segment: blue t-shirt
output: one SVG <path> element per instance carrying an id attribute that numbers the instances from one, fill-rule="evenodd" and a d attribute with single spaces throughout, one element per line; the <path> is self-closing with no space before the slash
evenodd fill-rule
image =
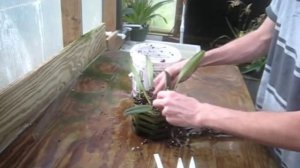
<path id="1" fill-rule="evenodd" d="M 266 10 L 266 12 L 269 18 L 276 23 L 274 35 L 271 44 L 266 65 L 261 82 L 256 102 L 256 109 L 261 110 L 279 112 L 293 111 L 300 110 L 300 33 L 300 0 L 273 0 Z M 274 149 L 275 153 L 281 158 L 283 167 L 294 168 L 300 168 L 300 153 L 282 149 Z"/>

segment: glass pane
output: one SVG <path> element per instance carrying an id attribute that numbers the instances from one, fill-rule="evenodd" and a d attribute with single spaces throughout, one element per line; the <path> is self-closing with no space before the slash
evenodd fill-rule
<path id="1" fill-rule="evenodd" d="M 0 89 L 19 78 L 33 69 L 38 67 L 52 56 L 62 49 L 62 34 L 60 4 L 60 0 L 23 0 L 25 1 L 17 0 L 1 0 L 0 7 L 0 82 Z"/>
<path id="2" fill-rule="evenodd" d="M 174 1 L 170 3 L 165 5 L 157 10 L 156 13 L 161 15 L 166 18 L 167 22 L 166 24 L 163 19 L 159 18 L 153 19 L 152 23 L 150 25 L 150 31 L 154 32 L 171 33 L 172 30 L 174 26 L 175 21 L 176 7 L 176 0 L 174 0 Z M 163 0 L 153 0 L 154 3 L 156 3 Z"/>
<path id="3" fill-rule="evenodd" d="M 100 24 L 102 21 L 102 1 L 100 0 L 86 0 L 82 1 L 82 14 L 83 30 L 83 34 L 84 34 L 95 28 L 100 25 Z"/>
<path id="4" fill-rule="evenodd" d="M 41 12 L 43 23 L 41 26 L 43 44 L 44 54 L 44 59 L 47 60 L 55 55 L 60 52 L 60 51 L 63 47 L 62 23 L 61 10 L 61 5 L 60 0 L 42 0 L 41 5 Z"/>

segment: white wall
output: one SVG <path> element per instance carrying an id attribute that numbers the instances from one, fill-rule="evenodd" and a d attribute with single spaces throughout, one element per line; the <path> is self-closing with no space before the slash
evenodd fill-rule
<path id="1" fill-rule="evenodd" d="M 9 84 L 40 65 L 60 51 L 63 47 L 60 0 L 1 0 L 0 3 L 0 90 Z"/>

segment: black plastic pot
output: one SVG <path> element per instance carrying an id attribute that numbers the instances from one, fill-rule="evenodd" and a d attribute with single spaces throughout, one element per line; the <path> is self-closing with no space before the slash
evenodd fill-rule
<path id="1" fill-rule="evenodd" d="M 141 28 L 133 27 L 130 33 L 130 40 L 135 41 L 145 41 L 146 39 L 146 37 L 149 31 L 149 26 L 147 25 L 148 26 L 144 26 Z"/>
<path id="2" fill-rule="evenodd" d="M 250 94 L 251 98 L 254 104 L 256 102 L 256 98 L 258 90 L 260 83 L 261 80 L 259 80 L 261 79 L 250 75 L 244 74 L 243 73 L 243 77 L 246 85 Z"/>
<path id="3" fill-rule="evenodd" d="M 170 126 L 162 115 L 157 111 L 153 111 L 151 112 L 147 112 L 139 114 L 134 115 L 132 118 L 133 129 L 137 135 L 148 139 L 155 140 L 165 139 L 170 137 L 171 130 L 171 126 Z"/>

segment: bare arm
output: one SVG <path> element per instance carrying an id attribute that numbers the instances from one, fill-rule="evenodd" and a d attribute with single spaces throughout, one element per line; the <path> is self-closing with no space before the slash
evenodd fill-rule
<path id="1" fill-rule="evenodd" d="M 270 43 L 273 33 L 275 25 L 273 21 L 268 18 L 266 18 L 262 25 L 256 30 L 244 36 L 234 40 L 218 48 L 213 49 L 206 52 L 206 54 L 201 63 L 201 65 L 210 65 L 231 64 L 238 64 L 243 63 L 250 62 L 255 59 L 266 54 L 269 47 Z M 172 71 L 177 71 L 181 69 L 186 62 L 187 61 L 183 61 L 175 65 L 177 66 L 172 66 L 167 68 L 168 72 L 172 73 Z"/>
<path id="2" fill-rule="evenodd" d="M 153 105 L 159 108 L 163 107 L 162 112 L 168 122 L 174 125 L 186 127 L 195 127 L 199 128 L 206 127 L 222 131 L 234 135 L 251 139 L 263 144 L 285 148 L 300 151 L 300 136 L 299 132 L 300 126 L 300 111 L 276 113 L 277 112 L 246 112 L 235 110 L 225 108 L 205 103 L 202 103 L 191 97 L 186 96 L 173 91 L 160 91 L 157 96 L 157 99 L 154 100 Z"/>
<path id="3" fill-rule="evenodd" d="M 275 26 L 274 22 L 268 18 L 266 18 L 262 25 L 256 30 L 244 36 L 224 45 L 224 46 L 211 50 L 207 52 L 205 57 L 203 60 L 201 65 L 208 65 L 231 64 L 237 64 L 250 62 L 253 60 L 266 54 L 268 50 Z"/>
<path id="4" fill-rule="evenodd" d="M 203 122 L 203 125 L 212 128 L 243 137 L 251 139 L 263 144 L 285 148 L 300 151 L 300 136 L 299 132 L 300 126 L 300 111 L 290 112 L 280 112 L 282 113 L 274 112 L 245 112 L 222 108 L 212 106 L 212 109 L 216 108 L 212 113 L 208 113 L 204 114 L 199 113 L 199 117 L 203 116 L 204 117 L 197 122 Z M 205 105 L 210 106 L 212 105 Z"/>
<path id="5" fill-rule="evenodd" d="M 250 62 L 256 58 L 263 56 L 267 53 L 273 33 L 275 25 L 273 21 L 268 18 L 266 18 L 262 25 L 256 30 L 244 36 L 222 46 L 218 48 L 210 50 L 206 52 L 205 56 L 201 62 L 201 66 L 213 65 L 230 64 L 238 64 L 243 63 Z M 176 77 L 180 71 L 187 61 L 187 60 L 183 61 L 168 67 L 165 69 L 172 77 Z M 164 84 L 164 73 L 160 73 L 154 81 L 155 85 L 155 89 L 154 93 L 156 93 L 163 88 Z"/>
<path id="6" fill-rule="evenodd" d="M 153 103 L 154 107 L 163 108 L 162 113 L 171 124 L 186 127 L 196 127 L 200 128 L 204 127 L 208 127 L 242 137 L 248 138 L 267 145 L 280 147 L 288 149 L 300 151 L 300 136 L 299 132 L 300 126 L 300 111 L 296 111 L 287 113 L 265 112 L 247 112 L 229 109 L 205 103 L 202 103 L 193 98 L 171 91 L 160 91 Z M 239 39 L 233 41 L 219 48 L 207 52 L 201 65 L 235 64 L 248 62 L 258 57 L 263 55 L 267 52 L 274 29 L 274 24 L 271 20 L 267 18 L 261 27 L 257 30 Z M 165 69 L 171 73 L 181 69 L 182 68 L 178 65 Z M 181 62 L 180 65 L 183 66 L 185 62 Z"/>

